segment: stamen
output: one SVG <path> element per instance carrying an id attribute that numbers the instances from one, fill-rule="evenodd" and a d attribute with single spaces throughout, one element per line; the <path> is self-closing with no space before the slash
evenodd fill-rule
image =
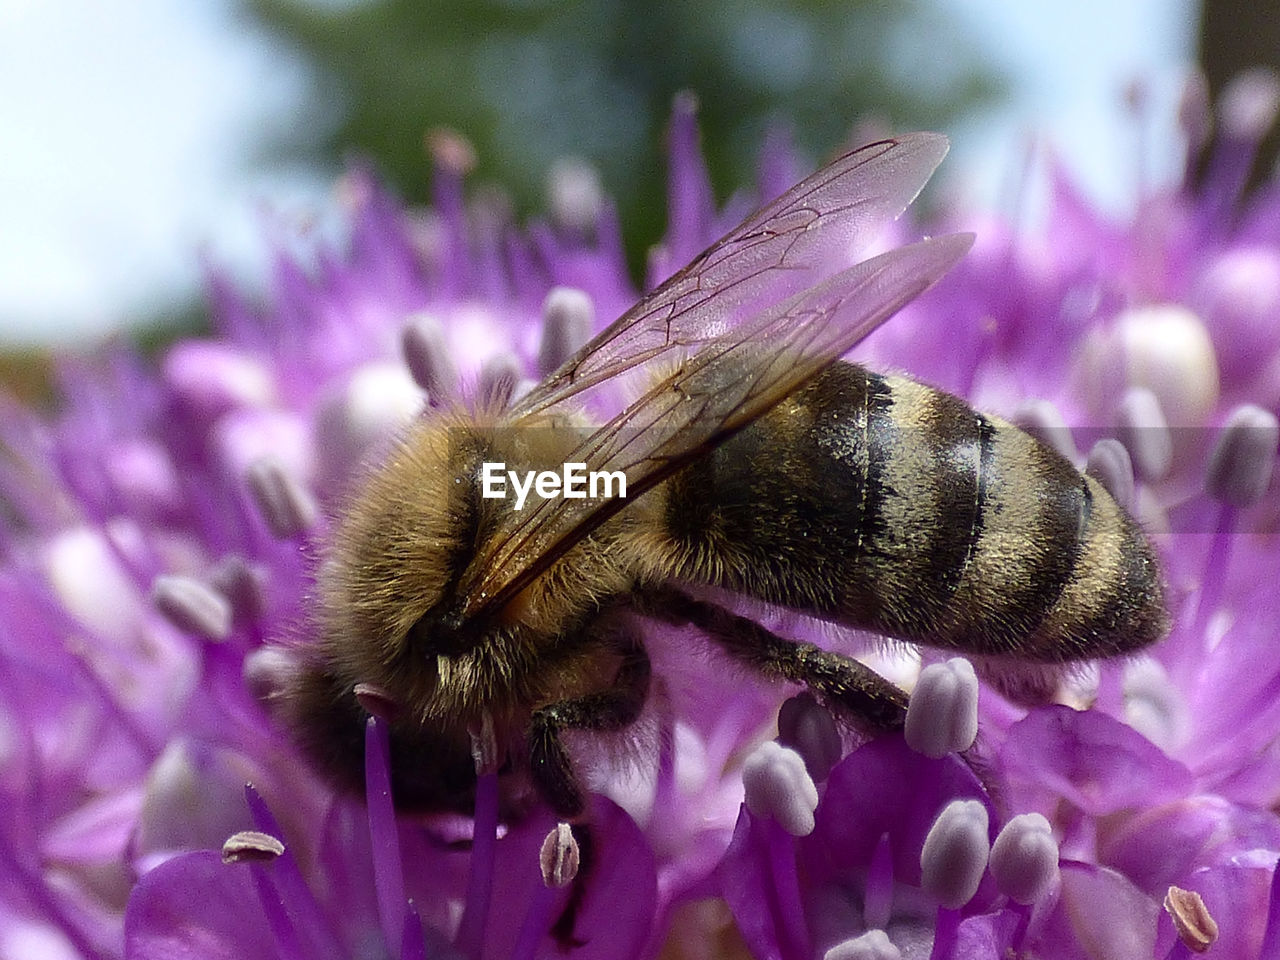
<path id="1" fill-rule="evenodd" d="M 456 293 L 462 289 L 468 277 L 469 260 L 467 246 L 469 225 L 464 201 L 463 180 L 476 164 L 476 153 L 470 142 L 460 134 L 446 128 L 438 128 L 429 132 L 423 140 L 433 162 L 432 195 L 432 209 L 438 214 L 445 239 L 440 252 L 441 277 L 445 294 Z"/>
<path id="2" fill-rule="evenodd" d="M 547 834 L 541 847 L 539 861 L 543 882 L 546 886 L 558 888 L 568 885 L 577 876 L 580 860 L 579 846 L 568 823 L 561 822 Z"/>
<path id="3" fill-rule="evenodd" d="M 714 198 L 710 180 L 700 148 L 697 122 L 698 98 L 692 93 L 685 91 L 674 96 L 668 136 L 669 154 L 668 195 L 669 224 L 667 257 L 663 266 L 664 274 L 685 263 L 710 241 L 709 228 L 714 212 Z M 662 280 L 666 275 L 650 279 Z"/>
<path id="4" fill-rule="evenodd" d="M 1186 183 L 1193 182 L 1191 175 L 1199 152 L 1209 141 L 1213 124 L 1213 117 L 1207 79 L 1200 70 L 1192 69 L 1185 79 L 1179 100 L 1177 117 L 1179 126 L 1187 142 L 1188 151 L 1187 160 L 1188 175 L 1183 178 Z"/>
<path id="5" fill-rule="evenodd" d="M 1113 438 L 1105 438 L 1098 441 L 1089 452 L 1086 463 L 1086 473 L 1098 481 L 1120 507 L 1126 510 L 1130 509 L 1135 494 L 1135 483 L 1132 463 L 1128 451 L 1120 441 Z"/>
<path id="6" fill-rule="evenodd" d="M 409 900 L 407 904 L 404 926 L 400 944 L 400 953 L 399 960 L 427 960 L 426 947 L 421 920 L 413 901 Z"/>
<path id="7" fill-rule="evenodd" d="M 866 887 L 864 893 L 864 920 L 869 927 L 886 927 L 892 915 L 893 889 L 893 869 L 892 848 L 888 832 L 881 835 L 873 854 L 867 874 Z"/>
<path id="8" fill-rule="evenodd" d="M 329 916 L 320 906 L 307 884 L 292 853 L 286 846 L 283 852 L 269 863 L 250 861 L 248 866 L 254 879 L 254 884 L 274 932 L 279 939 L 282 957 L 299 958 L 336 955 L 341 952 L 338 936 Z M 246 785 L 244 795 L 257 831 L 272 837 L 281 837 L 285 834 L 264 801 L 252 785 Z"/>
<path id="9" fill-rule="evenodd" d="M 778 715 L 779 743 L 798 752 L 803 760 L 809 775 L 815 783 L 825 782 L 835 764 L 842 758 L 843 746 L 839 730 L 830 712 L 807 691 L 790 698 L 782 704 Z"/>
<path id="10" fill-rule="evenodd" d="M 1161 480 L 1168 474 L 1173 459 L 1173 439 L 1158 398 L 1150 389 L 1136 387 L 1128 390 L 1119 402 L 1117 413 L 1119 437 L 1130 455 L 1134 472 L 1143 482 L 1152 483 Z"/>
<path id="11" fill-rule="evenodd" d="M 1192 951 L 1198 953 L 1205 953 L 1219 937 L 1219 928 L 1199 893 L 1170 885 L 1162 906 L 1172 919 L 1180 940 Z"/>
<path id="12" fill-rule="evenodd" d="M 962 752 L 972 746 L 978 731 L 977 709 L 979 685 L 974 669 L 966 659 L 956 657 L 940 664 L 931 664 L 922 670 L 908 705 L 904 734 L 907 744 L 922 755 L 937 759 L 954 752 Z"/>
<path id="13" fill-rule="evenodd" d="M 479 372 L 476 389 L 476 404 L 479 409 L 498 410 L 506 408 L 510 403 L 522 374 L 522 370 L 519 360 L 512 354 L 504 352 L 496 355 L 485 361 Z"/>
<path id="14" fill-rule="evenodd" d="M 1014 816 L 1000 832 L 991 848 L 990 869 L 1000 891 L 1019 904 L 1031 904 L 1040 900 L 1059 879 L 1059 849 L 1048 820 L 1038 812 Z"/>
<path id="15" fill-rule="evenodd" d="M 551 373 L 572 356 L 590 339 L 594 324 L 594 305 L 589 295 L 579 289 L 568 287 L 555 287 L 546 296 L 542 307 L 543 331 L 538 360 L 539 372 L 544 376 Z"/>
<path id="16" fill-rule="evenodd" d="M 1205 485 L 1211 496 L 1232 507 L 1241 508 L 1251 506 L 1259 501 L 1265 493 L 1272 478 L 1280 439 L 1280 423 L 1272 412 L 1254 405 L 1244 405 L 1232 412 L 1218 439 L 1210 458 Z"/>
<path id="17" fill-rule="evenodd" d="M 160 575 L 152 584 L 151 598 L 157 609 L 180 630 L 198 635 L 215 642 L 223 641 L 229 636 L 231 628 L 231 607 L 225 598 L 203 583 L 190 577 L 178 575 Z"/>
<path id="18" fill-rule="evenodd" d="M 457 375 L 440 319 L 430 314 L 418 313 L 409 318 L 402 330 L 401 337 L 401 347 L 406 366 L 414 380 L 427 394 L 429 400 L 434 406 L 456 395 Z"/>
<path id="19" fill-rule="evenodd" d="M 950 910 L 960 910 L 976 893 L 987 865 L 990 849 L 988 838 L 988 812 L 978 800 L 956 800 L 948 804 L 936 818 L 925 840 L 921 853 L 922 887 L 937 898 L 943 907 Z"/>
<path id="20" fill-rule="evenodd" d="M 514 950 L 511 955 L 511 960 L 534 960 L 539 947 L 551 927 L 553 911 L 559 898 L 560 889 L 543 883 L 534 889 L 523 920 Z"/>
<path id="21" fill-rule="evenodd" d="M 1260 144 L 1274 122 L 1280 102 L 1280 88 L 1274 71 L 1267 68 L 1257 68 L 1236 74 L 1224 87 L 1217 112 L 1220 134 L 1216 139 L 1204 177 L 1197 219 L 1203 233 L 1211 238 L 1222 236 L 1234 221 L 1234 209 L 1242 196 Z"/>
<path id="22" fill-rule="evenodd" d="M 887 934 L 882 929 L 873 929 L 853 939 L 845 941 L 827 950 L 822 960 L 901 960 L 902 955 L 900 951 L 889 939 Z"/>
<path id="23" fill-rule="evenodd" d="M 804 761 L 797 752 L 769 740 L 756 749 L 746 760 L 743 770 L 744 799 L 747 807 L 752 813 L 763 820 L 775 820 L 792 836 L 805 836 L 813 831 L 815 824 L 814 812 L 819 800 L 817 789 L 805 767 Z"/>
<path id="24" fill-rule="evenodd" d="M 399 943 L 402 937 L 405 918 L 405 894 L 398 833 L 391 791 L 390 739 L 388 724 L 374 715 L 366 721 L 365 744 L 365 760 L 366 800 L 379 918 L 385 942 L 389 947 Z"/>
<path id="25" fill-rule="evenodd" d="M 548 181 L 549 206 L 555 223 L 562 229 L 573 234 L 584 237 L 590 235 L 596 226 L 605 202 L 604 192 L 598 171 L 590 164 L 577 157 L 564 157 L 555 161 L 551 168 Z"/>
<path id="26" fill-rule="evenodd" d="M 499 813 L 499 790 L 497 770 L 500 761 L 492 717 L 486 713 L 477 727 L 471 730 L 472 755 L 476 765 L 477 781 L 470 869 L 465 906 L 457 937 L 457 946 L 468 957 L 477 958 L 483 955 L 488 916 L 491 902 Z"/>
<path id="27" fill-rule="evenodd" d="M 285 849 L 284 844 L 278 839 L 268 834 L 258 831 L 240 831 L 227 839 L 220 850 L 223 863 L 228 864 L 247 862 L 269 862 L 284 854 Z"/>
<path id="28" fill-rule="evenodd" d="M 1056 406 L 1050 400 L 1034 399 L 1025 402 L 1017 408 L 1011 420 L 1024 431 L 1051 448 L 1073 463 L 1078 460 L 1079 454 L 1070 429 Z"/>
<path id="29" fill-rule="evenodd" d="M 277 539 L 288 540 L 309 529 L 315 522 L 318 512 L 316 501 L 310 492 L 276 456 L 268 456 L 257 460 L 249 466 L 246 472 L 246 482 L 260 514 L 271 532 Z"/>

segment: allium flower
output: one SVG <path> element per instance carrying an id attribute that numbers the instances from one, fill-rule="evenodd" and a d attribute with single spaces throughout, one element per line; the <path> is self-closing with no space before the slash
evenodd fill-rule
<path id="1" fill-rule="evenodd" d="M 1280 399 L 1280 187 L 1243 199 L 1241 172 L 1276 110 L 1276 83 L 1245 77 L 1224 104 L 1206 183 L 1150 193 L 1128 225 L 1104 220 L 1054 171 L 1052 209 L 1039 233 L 984 218 L 976 251 L 937 288 L 871 337 L 858 359 L 908 372 L 1021 422 L 1093 472 L 1159 536 L 1175 624 L 1168 640 L 1141 657 L 1072 676 L 1058 705 L 1015 707 L 965 665 L 876 648 L 867 658 L 916 694 L 906 733 L 851 746 L 813 698 L 754 681 L 688 651 L 682 631 L 653 627 L 655 691 L 645 715 L 653 751 L 621 764 L 584 741 L 598 842 L 573 931 L 576 958 L 755 956 L 765 958 L 1168 957 L 1212 947 L 1215 958 L 1257 960 L 1280 952 L 1280 713 L 1279 486 L 1274 479 Z M 268 302 L 250 305 L 214 275 L 215 336 L 173 344 L 155 368 L 123 347 L 62 365 L 60 414 L 5 409 L 0 464 L 0 789 L 11 813 L 0 825 L 0 957 L 95 958 L 528 957 L 565 955 L 547 934 L 564 914 L 581 851 L 546 811 L 499 825 L 494 773 L 481 775 L 474 818 L 396 818 L 378 690 L 367 690 L 366 804 L 317 779 L 264 703 L 289 665 L 286 641 L 304 632 L 313 563 L 353 470 L 409 419 L 455 395 L 502 397 L 524 388 L 632 302 L 611 206 L 581 166 L 558 167 L 550 220 L 518 232 L 493 195 L 464 200 L 465 144 L 439 135 L 433 208 L 403 212 L 363 169 L 344 181 L 351 231 L 341 250 L 319 243 L 306 262 L 280 248 Z M 745 198 L 717 211 L 699 158 L 692 105 L 680 99 L 672 124 L 671 228 L 651 260 L 651 282 L 669 274 L 746 212 Z M 772 196 L 791 180 L 791 154 L 776 140 L 765 152 L 760 193 Z M 783 635 L 828 642 L 806 619 L 775 614 L 766 625 Z M 1189 145 L 1203 143 L 1209 116 L 1189 95 L 1184 119 Z"/>

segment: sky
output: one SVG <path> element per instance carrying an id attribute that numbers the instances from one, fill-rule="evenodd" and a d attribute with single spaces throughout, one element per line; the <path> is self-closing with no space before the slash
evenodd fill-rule
<path id="1" fill-rule="evenodd" d="M 328 185 L 294 171 L 258 172 L 252 150 L 272 125 L 297 122 L 308 79 L 303 66 L 271 48 L 229 15 L 229 0 L 0 0 L 0 344 L 88 344 L 165 305 L 191 297 L 199 289 L 201 256 L 208 252 L 248 277 L 263 255 L 264 207 L 301 213 L 328 205 Z M 1124 86 L 1139 76 L 1151 83 L 1155 114 L 1171 118 L 1171 106 L 1193 48 L 1195 27 L 1192 0 L 919 0 L 945 4 L 985 46 L 992 64 L 1010 78 L 1010 101 L 995 112 L 954 129 L 951 174 L 992 199 L 1017 172 L 1009 167 L 1033 134 L 1052 144 L 1092 195 L 1110 209 L 1122 212 L 1136 182 L 1138 143 L 1120 108 Z M 1169 135 L 1169 123 L 1151 130 L 1151 143 Z"/>

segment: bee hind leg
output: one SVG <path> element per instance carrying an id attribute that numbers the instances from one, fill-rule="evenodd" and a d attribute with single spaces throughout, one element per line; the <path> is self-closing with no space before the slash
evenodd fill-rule
<path id="1" fill-rule="evenodd" d="M 805 643 L 781 638 L 755 621 L 667 586 L 648 592 L 640 609 L 645 615 L 676 625 L 694 625 L 729 655 L 770 678 L 803 684 L 864 734 L 871 735 L 903 729 L 909 696 L 869 667 L 852 658 Z"/>

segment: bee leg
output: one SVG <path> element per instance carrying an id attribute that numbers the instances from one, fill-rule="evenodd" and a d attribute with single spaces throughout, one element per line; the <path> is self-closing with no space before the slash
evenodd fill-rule
<path id="1" fill-rule="evenodd" d="M 622 729 L 637 720 L 647 698 L 651 672 L 649 657 L 638 641 L 631 640 L 622 649 L 624 659 L 609 689 L 545 705 L 534 711 L 531 720 L 529 748 L 533 779 L 541 793 L 558 816 L 567 821 L 580 817 L 584 811 L 585 799 L 560 736 L 564 729 L 605 731 Z"/>
<path id="2" fill-rule="evenodd" d="M 637 719 L 647 699 L 651 670 L 648 655 L 638 641 L 628 639 L 619 646 L 624 658 L 609 690 L 548 704 L 535 710 L 531 720 L 529 751 L 533 779 L 541 794 L 562 820 L 573 821 L 572 829 L 579 846 L 579 867 L 565 907 L 551 931 L 562 950 L 585 944 L 572 934 L 595 857 L 590 825 L 581 819 L 585 811 L 585 796 L 560 735 L 566 729 L 607 731 L 625 728 Z"/>
<path id="3" fill-rule="evenodd" d="M 808 644 L 781 638 L 751 619 L 740 616 L 712 603 L 698 600 L 670 587 L 648 590 L 636 608 L 645 615 L 679 626 L 695 625 L 731 656 L 769 677 L 804 684 L 861 731 L 870 735 L 903 729 L 909 696 L 870 668 L 855 659 Z"/>

